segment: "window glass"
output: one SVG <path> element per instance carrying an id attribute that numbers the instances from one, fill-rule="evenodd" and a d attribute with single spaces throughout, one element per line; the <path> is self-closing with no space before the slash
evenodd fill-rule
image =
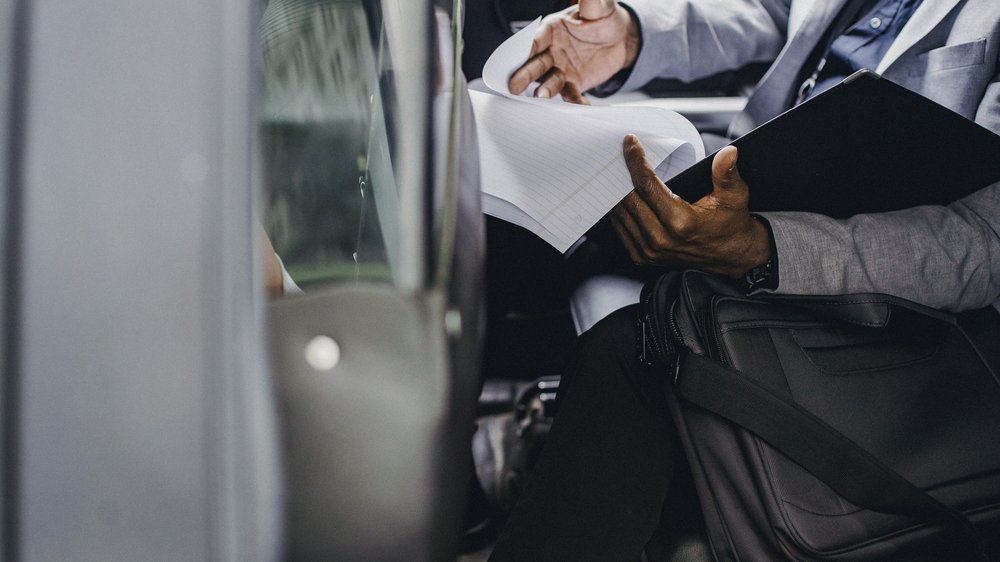
<path id="1" fill-rule="evenodd" d="M 270 0 L 265 3 L 260 26 L 262 57 L 262 147 L 266 210 L 265 227 L 288 272 L 301 287 L 351 279 L 393 281 L 400 248 L 399 194 L 392 165 L 393 129 L 391 115 L 393 104 L 392 64 L 378 1 L 352 0 Z"/>
<path id="2" fill-rule="evenodd" d="M 13 26 L 14 22 L 14 1 L 0 1 L 0 121 L 3 125 L 0 129 L 0 227 L 4 226 L 3 221 L 8 213 L 4 212 L 8 187 L 6 183 L 8 178 L 7 161 L 10 149 L 8 144 L 10 140 L 8 127 L 10 123 L 8 112 L 10 108 L 8 97 L 11 92 L 11 83 L 14 62 L 13 58 L 14 48 Z M 5 228 L 0 228 L 0 250 L 4 247 Z"/>

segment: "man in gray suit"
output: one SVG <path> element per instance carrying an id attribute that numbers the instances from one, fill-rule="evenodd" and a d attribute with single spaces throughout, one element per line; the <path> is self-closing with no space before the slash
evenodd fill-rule
<path id="1" fill-rule="evenodd" d="M 742 2 L 727 0 L 583 0 L 576 6 L 547 18 L 536 37 L 532 58 L 511 78 L 511 91 L 522 91 L 535 79 L 542 83 L 534 94 L 546 98 L 557 92 L 595 89 L 599 92 L 636 89 L 657 76 L 691 80 L 761 61 L 775 61 L 730 128 L 733 139 L 864 66 L 1000 134 L 1000 78 L 997 59 L 1000 42 L 1000 4 L 994 0 L 762 0 Z M 735 147 L 720 151 L 713 165 L 714 193 L 692 205 L 672 196 L 646 164 L 639 141 L 630 136 L 623 149 L 636 188 L 613 211 L 612 222 L 636 262 L 692 266 L 737 277 L 751 274 L 753 289 L 805 294 L 880 292 L 894 294 L 932 306 L 956 310 L 1000 304 L 1000 183 L 982 190 L 946 207 L 924 207 L 839 220 L 808 213 L 765 213 L 756 221 L 747 211 L 748 187 L 739 177 Z"/>
<path id="2" fill-rule="evenodd" d="M 536 39 L 533 56 L 511 79 L 511 91 L 523 91 L 536 78 L 541 84 L 535 94 L 546 98 L 557 93 L 573 99 L 575 90 L 634 88 L 657 76 L 690 80 L 766 59 L 775 61 L 729 132 L 740 135 L 861 67 L 867 67 L 998 132 L 1000 128 L 1000 3 L 995 0 L 698 0 L 581 0 L 579 5 L 547 18 Z M 623 151 L 636 189 L 613 210 L 613 222 L 634 261 L 691 266 L 739 277 L 754 269 L 756 289 L 808 294 L 883 292 L 954 310 L 1000 305 L 1000 184 L 990 186 L 946 207 L 930 206 L 840 220 L 807 213 L 765 213 L 758 221 L 747 210 L 749 188 L 739 175 L 735 148 L 722 149 L 713 162 L 713 193 L 692 205 L 672 196 L 647 165 L 639 141 L 629 135 Z M 624 309 L 606 318 L 582 336 L 563 377 L 558 414 L 527 489 L 512 512 L 490 560 L 638 560 L 661 524 L 661 514 L 681 523 L 696 517 L 679 500 L 691 495 L 691 483 L 673 482 L 679 456 L 676 431 L 667 413 L 661 370 L 642 367 L 635 356 L 634 310 Z M 870 189 L 894 180 L 874 178 Z"/>

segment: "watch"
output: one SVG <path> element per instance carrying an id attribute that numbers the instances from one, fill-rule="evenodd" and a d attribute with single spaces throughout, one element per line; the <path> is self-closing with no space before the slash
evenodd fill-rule
<path id="1" fill-rule="evenodd" d="M 777 289 L 779 281 L 778 276 L 778 259 L 775 240 L 771 226 L 765 218 L 759 215 L 753 214 L 752 217 L 766 227 L 768 234 L 770 254 L 768 260 L 764 263 L 754 267 L 745 273 L 741 281 L 744 289 L 748 294 L 761 289 L 772 290 Z"/>
<path id="2" fill-rule="evenodd" d="M 774 265 L 774 259 L 769 259 L 768 261 L 751 269 L 745 273 L 742 281 L 744 290 L 748 294 L 760 289 L 766 289 L 773 290 L 777 288 L 777 269 Z"/>

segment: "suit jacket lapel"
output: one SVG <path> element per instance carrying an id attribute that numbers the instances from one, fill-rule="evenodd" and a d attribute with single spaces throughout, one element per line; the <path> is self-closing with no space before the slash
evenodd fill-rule
<path id="1" fill-rule="evenodd" d="M 924 0 L 908 22 L 904 26 L 896 40 L 894 41 L 878 66 L 875 72 L 882 73 L 890 66 L 905 52 L 941 22 L 944 18 L 961 0 Z"/>
<path id="2" fill-rule="evenodd" d="M 754 93 L 748 101 L 746 108 L 734 121 L 730 129 L 730 135 L 742 135 L 754 127 L 786 110 L 791 102 L 791 92 L 800 85 L 794 84 L 803 66 L 823 35 L 847 0 L 813 1 L 793 36 L 789 39 L 773 65 L 759 83 Z"/>
<path id="3" fill-rule="evenodd" d="M 795 0 L 791 3 L 789 15 L 787 37 L 792 38 L 800 28 L 803 22 L 809 14 L 814 4 L 817 3 L 817 0 Z"/>

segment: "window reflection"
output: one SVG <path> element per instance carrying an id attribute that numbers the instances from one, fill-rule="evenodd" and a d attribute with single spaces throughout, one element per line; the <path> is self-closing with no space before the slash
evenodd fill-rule
<path id="1" fill-rule="evenodd" d="M 271 0 L 265 4 L 260 30 L 263 63 L 262 144 L 267 209 L 265 227 L 291 276 L 302 288 L 328 282 L 356 279 L 391 281 L 398 248 L 398 194 L 393 174 L 385 105 L 391 102 L 390 63 L 377 2 L 322 0 Z"/>

